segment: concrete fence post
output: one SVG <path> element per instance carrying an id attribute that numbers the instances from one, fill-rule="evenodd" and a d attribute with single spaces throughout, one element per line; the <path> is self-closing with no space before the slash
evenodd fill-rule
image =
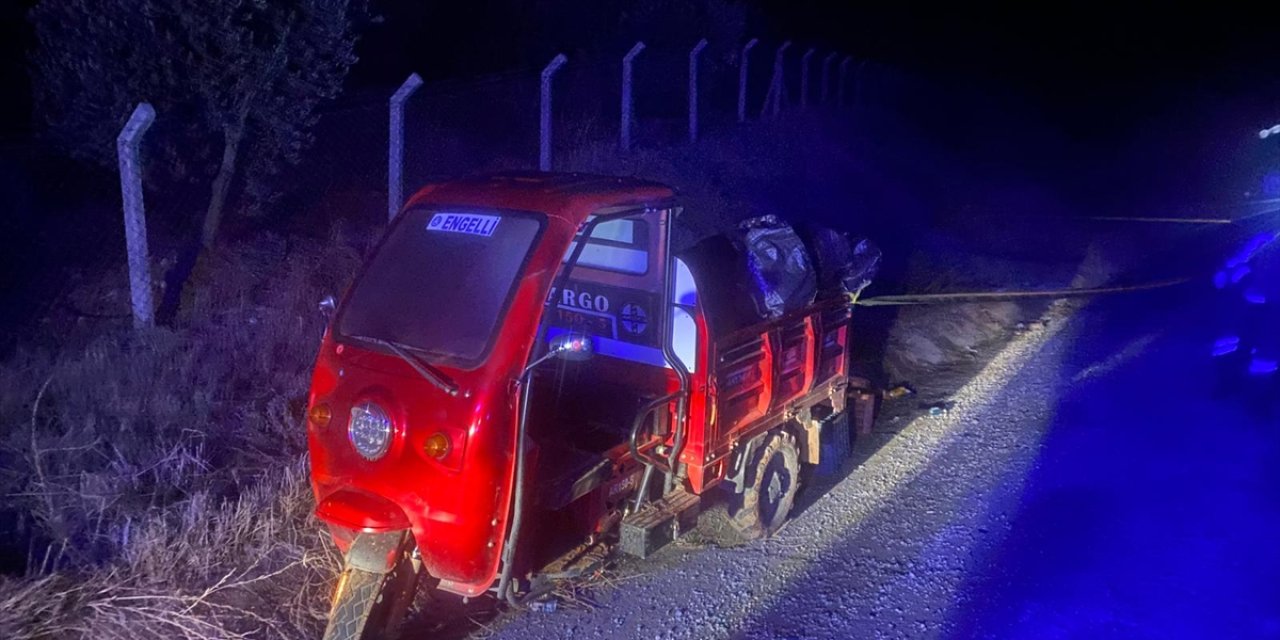
<path id="1" fill-rule="evenodd" d="M 838 55 L 836 52 L 829 52 L 823 59 L 821 70 L 822 79 L 821 86 L 821 94 L 820 101 L 823 105 L 828 104 L 830 93 L 830 74 L 831 66 Z"/>
<path id="2" fill-rule="evenodd" d="M 864 103 L 865 99 L 864 82 L 866 74 L 866 69 L 869 61 L 864 59 L 858 63 L 853 73 L 852 107 L 855 111 L 866 106 Z"/>
<path id="3" fill-rule="evenodd" d="M 156 112 L 149 103 L 139 103 L 117 138 L 117 147 L 123 206 L 123 210 L 133 323 L 136 330 L 154 326 L 154 313 L 141 167 L 139 159 L 139 147 L 143 137 L 154 121 Z"/>
<path id="4" fill-rule="evenodd" d="M 852 62 L 852 56 L 845 56 L 842 60 L 839 66 L 837 80 L 837 90 L 838 94 L 837 101 L 838 106 L 843 107 L 846 105 L 846 85 L 848 65 Z"/>
<path id="5" fill-rule="evenodd" d="M 632 126 L 634 106 L 633 99 L 633 63 L 635 58 L 645 49 L 645 45 L 642 41 L 638 41 L 623 58 L 622 65 L 620 144 L 622 151 L 627 152 L 631 150 L 632 142 L 631 130 Z"/>
<path id="6" fill-rule="evenodd" d="M 775 118 L 779 116 L 785 95 L 784 64 L 784 55 L 793 43 L 788 40 L 781 44 L 776 51 L 772 78 L 761 116 L 770 114 Z"/>
<path id="7" fill-rule="evenodd" d="M 817 50 L 813 48 L 809 48 L 803 55 L 801 59 L 801 83 L 799 104 L 803 108 L 808 106 L 808 102 L 810 90 L 810 62 Z"/>
<path id="8" fill-rule="evenodd" d="M 544 171 L 550 171 L 552 166 L 552 79 L 556 72 L 568 61 L 564 54 L 557 54 L 541 72 L 540 101 L 540 141 L 539 170 Z"/>
<path id="9" fill-rule="evenodd" d="M 688 95 L 688 130 L 690 143 L 696 142 L 698 137 L 698 89 L 699 59 L 702 52 L 709 43 L 704 37 L 691 50 L 689 56 Z"/>
<path id="10" fill-rule="evenodd" d="M 406 102 L 423 84 L 422 78 L 416 73 L 412 73 L 391 97 L 389 103 L 388 187 L 388 222 L 393 220 L 403 204 L 403 159 L 404 137 L 404 107 Z"/>
<path id="11" fill-rule="evenodd" d="M 743 124 L 746 120 L 746 111 L 747 89 L 749 74 L 749 53 L 758 43 L 758 39 L 752 37 L 744 46 L 741 52 L 739 75 L 738 106 L 738 122 Z"/>

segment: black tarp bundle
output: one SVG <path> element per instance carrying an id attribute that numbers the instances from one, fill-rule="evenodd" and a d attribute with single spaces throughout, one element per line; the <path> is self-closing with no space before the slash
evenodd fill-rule
<path id="1" fill-rule="evenodd" d="M 819 296 L 857 294 L 871 283 L 878 271 L 881 255 L 880 250 L 868 240 L 864 238 L 853 240 L 847 234 L 827 227 L 806 224 L 799 230 L 816 268 Z"/>
<path id="2" fill-rule="evenodd" d="M 771 215 L 743 221 L 731 236 L 742 258 L 751 285 L 749 292 L 758 316 L 764 319 L 774 319 L 790 311 L 808 306 L 814 301 L 817 291 L 817 275 L 804 242 L 793 228 Z"/>
<path id="3" fill-rule="evenodd" d="M 874 276 L 880 257 L 879 250 L 865 240 L 854 242 L 845 234 L 825 227 L 807 226 L 798 231 L 775 216 L 764 216 L 747 220 L 731 231 L 707 238 L 680 255 L 698 278 L 700 297 L 706 307 L 713 330 L 719 333 L 738 329 L 780 317 L 791 311 L 809 306 L 815 299 L 837 297 L 860 292 Z"/>

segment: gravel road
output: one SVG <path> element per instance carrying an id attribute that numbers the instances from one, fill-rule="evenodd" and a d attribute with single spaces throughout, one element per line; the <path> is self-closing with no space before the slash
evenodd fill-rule
<path id="1" fill-rule="evenodd" d="M 555 613 L 525 613 L 505 618 L 492 631 L 496 638 L 721 638 L 725 637 L 766 638 L 925 637 L 941 635 L 948 628 L 950 611 L 973 558 L 1005 536 L 1028 467 L 1036 457 L 1042 429 L 1053 409 L 1052 394 L 1065 344 L 1058 336 L 1072 310 L 1063 306 L 1051 311 L 1052 321 L 1016 337 L 952 397 L 956 404 L 943 416 L 922 415 L 906 421 L 897 434 L 884 427 L 859 442 L 854 458 L 862 460 L 845 478 L 806 507 L 777 536 L 763 542 L 728 548 L 672 546 L 648 561 L 624 565 L 625 585 L 594 591 L 595 610 L 564 608 Z"/>
<path id="2" fill-rule="evenodd" d="M 729 547 L 676 544 L 644 562 L 624 563 L 621 583 L 588 591 L 595 608 L 564 606 L 554 613 L 522 612 L 500 616 L 475 636 L 505 638 L 1280 638 L 1280 547 L 1274 539 L 1280 520 L 1280 417 L 1254 411 L 1241 394 L 1215 392 L 1204 346 L 1211 338 L 1198 291 L 1188 288 L 1049 308 L 1048 318 L 981 359 L 953 397 L 955 405 L 943 416 L 919 415 L 884 419 L 872 436 L 861 440 L 845 477 L 815 490 L 792 521 L 771 540 Z"/>

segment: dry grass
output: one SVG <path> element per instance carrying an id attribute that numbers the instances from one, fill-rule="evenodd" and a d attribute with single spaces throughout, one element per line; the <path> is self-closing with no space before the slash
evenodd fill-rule
<path id="1" fill-rule="evenodd" d="M 325 609 L 329 583 L 337 567 L 336 555 L 310 520 L 310 497 L 302 461 L 244 495 L 211 511 L 200 511 L 205 501 L 197 498 L 182 506 L 177 522 L 160 513 L 143 524 L 137 538 L 128 542 L 119 561 L 92 569 L 74 569 L 0 582 L 0 630 L 7 638 L 24 639 L 82 637 L 103 638 L 196 638 L 301 637 L 318 634 Z"/>
<path id="2" fill-rule="evenodd" d="M 339 290 L 356 265 L 358 253 L 341 238 L 294 246 L 280 238 L 268 237 L 211 255 L 199 266 L 178 325 L 138 334 L 123 327 L 99 325 L 82 334 L 69 324 L 58 347 L 25 349 L 0 368 L 0 415 L 4 421 L 0 488 L 7 497 L 3 521 L 12 522 L 12 536 L 28 541 L 25 577 L 0 581 L 0 638 L 170 638 L 303 637 L 319 634 L 338 558 L 312 517 L 301 417 L 313 354 L 322 326 L 313 306 L 323 292 Z"/>

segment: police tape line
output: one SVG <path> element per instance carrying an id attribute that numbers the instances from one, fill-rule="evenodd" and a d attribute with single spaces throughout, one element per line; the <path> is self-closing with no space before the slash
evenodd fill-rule
<path id="1" fill-rule="evenodd" d="M 1170 224 L 1229 225 L 1245 219 L 1251 218 L 1261 214 L 1252 214 L 1237 219 L 1225 218 L 1194 218 L 1160 217 L 1120 216 L 1089 216 L 1084 219 L 1093 221 L 1124 222 L 1159 223 Z"/>
<path id="2" fill-rule="evenodd" d="M 982 292 L 968 292 L 925 294 L 886 295 L 860 299 L 851 293 L 849 303 L 853 306 L 898 306 L 940 304 L 958 304 L 976 302 L 988 302 L 1027 299 L 1060 299 L 1142 291 L 1170 287 L 1188 283 L 1195 279 L 1188 277 L 1132 285 L 1091 288 L 1075 288 L 1052 290 L 1037 290 Z"/>
<path id="3" fill-rule="evenodd" d="M 1235 224 L 1263 216 L 1280 213 L 1280 206 L 1266 208 L 1242 215 L 1231 217 L 1199 217 L 1195 218 L 1187 217 L 1159 217 L 1137 216 L 1087 216 L 1082 219 L 1094 221 L 1175 224 L 1214 225 L 1226 225 Z M 1274 199 L 1251 202 L 1252 205 L 1280 205 L 1280 200 Z"/>

